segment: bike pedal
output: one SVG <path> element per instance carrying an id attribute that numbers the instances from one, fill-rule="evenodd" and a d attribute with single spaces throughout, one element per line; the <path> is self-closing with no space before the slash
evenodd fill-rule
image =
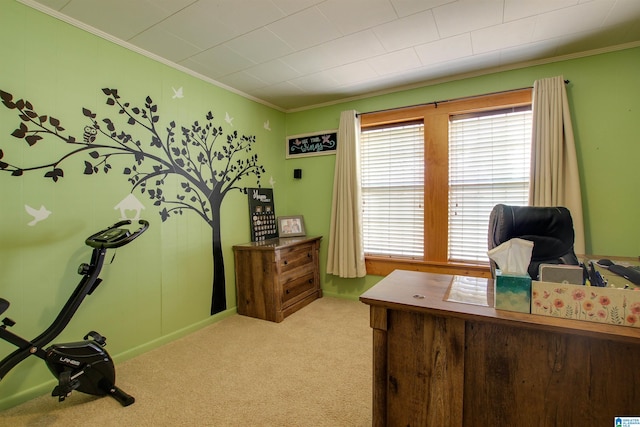
<path id="1" fill-rule="evenodd" d="M 73 390 L 77 389 L 80 385 L 79 380 L 72 378 L 72 371 L 65 371 L 60 373 L 59 378 L 59 384 L 55 386 L 51 394 L 53 396 L 58 396 L 58 401 L 60 402 L 64 401 L 66 397 L 68 397 L 72 394 Z"/>

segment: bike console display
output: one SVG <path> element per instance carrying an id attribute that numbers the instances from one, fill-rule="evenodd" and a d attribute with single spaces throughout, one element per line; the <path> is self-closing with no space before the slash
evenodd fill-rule
<path id="1" fill-rule="evenodd" d="M 146 220 L 139 220 L 138 222 L 141 226 L 138 230 L 132 231 L 126 228 L 122 228 L 123 226 L 131 224 L 132 220 L 124 220 L 94 234 L 86 239 L 85 243 L 89 246 L 95 248 L 115 248 L 123 246 L 129 243 L 143 233 L 148 228 L 149 224 Z"/>

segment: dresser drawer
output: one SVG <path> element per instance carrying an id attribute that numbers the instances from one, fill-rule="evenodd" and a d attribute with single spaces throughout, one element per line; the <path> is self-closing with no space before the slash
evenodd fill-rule
<path id="1" fill-rule="evenodd" d="M 281 251 L 278 262 L 278 271 L 282 274 L 295 269 L 305 266 L 313 270 L 314 252 L 314 245 L 309 244 Z"/>
<path id="2" fill-rule="evenodd" d="M 284 307 L 291 303 L 295 302 L 296 298 L 316 289 L 318 288 L 315 282 L 315 274 L 313 271 L 305 275 L 293 279 L 283 284 L 282 302 Z"/>

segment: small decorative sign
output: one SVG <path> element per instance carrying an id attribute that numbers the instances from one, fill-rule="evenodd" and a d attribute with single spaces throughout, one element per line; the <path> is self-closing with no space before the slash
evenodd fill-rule
<path id="1" fill-rule="evenodd" d="M 288 136 L 286 142 L 286 159 L 300 157 L 315 156 L 320 155 L 335 154 L 337 147 L 337 130 L 329 130 L 306 134 Z"/>

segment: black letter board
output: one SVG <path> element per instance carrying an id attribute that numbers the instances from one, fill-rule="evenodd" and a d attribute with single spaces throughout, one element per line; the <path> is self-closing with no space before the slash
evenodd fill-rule
<path id="1" fill-rule="evenodd" d="M 278 237 L 274 203 L 273 198 L 273 190 L 262 188 L 247 188 L 249 206 L 251 237 L 251 241 L 255 242 Z"/>

